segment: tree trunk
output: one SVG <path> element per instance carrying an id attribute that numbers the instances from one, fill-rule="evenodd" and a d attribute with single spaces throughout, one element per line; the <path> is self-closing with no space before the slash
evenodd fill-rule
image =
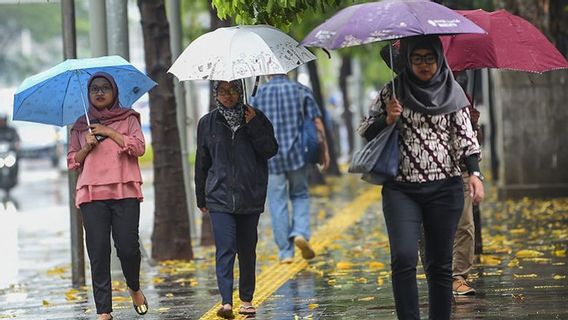
<path id="1" fill-rule="evenodd" d="M 201 234 L 201 246 L 210 246 L 215 244 L 210 221 L 210 217 L 208 213 L 204 213 L 202 217 Z M 230 21 L 226 20 L 221 20 L 218 18 L 216 9 L 212 7 L 210 2 L 209 9 L 210 19 L 211 23 L 210 27 L 210 31 L 216 30 L 217 28 L 230 26 Z M 213 83 L 211 80 L 210 84 L 209 105 L 209 111 L 215 110 L 216 106 L 214 102 L 215 98 L 213 95 Z"/>
<path id="2" fill-rule="evenodd" d="M 535 197 L 555 197 L 568 195 L 568 183 L 565 178 L 568 174 L 568 169 L 564 164 L 568 163 L 568 150 L 565 146 L 564 141 L 568 131 L 565 120 L 568 116 L 568 111 L 565 107 L 568 96 L 565 80 L 568 76 L 568 70 L 557 70 L 538 75 L 528 75 L 524 73 L 504 71 L 495 74 L 496 86 L 495 94 L 497 119 L 501 132 L 498 139 L 500 155 L 499 197 L 504 198 L 518 198 L 528 195 Z M 556 26 L 566 24 L 555 19 L 566 19 L 567 12 L 563 9 L 568 5 L 566 0 L 503 0 L 505 9 L 526 19 L 535 25 L 555 43 L 559 43 L 557 37 L 564 38 L 567 30 L 557 30 Z"/>
<path id="3" fill-rule="evenodd" d="M 350 108 L 351 102 L 348 91 L 348 85 L 347 81 L 348 77 L 352 74 L 352 67 L 351 63 L 352 59 L 351 55 L 347 55 L 342 57 L 342 65 L 340 69 L 339 79 L 339 83 L 340 89 L 342 93 L 343 99 L 343 112 L 342 116 L 347 130 L 348 136 L 348 151 L 351 156 L 352 152 L 353 154 L 354 142 L 353 114 Z"/>
<path id="4" fill-rule="evenodd" d="M 177 115 L 172 77 L 167 71 L 171 65 L 171 54 L 169 36 L 169 29 L 163 0 L 138 0 L 144 41 L 145 61 L 147 72 L 152 79 L 158 83 L 157 87 L 150 91 L 149 95 L 150 113 L 150 121 L 152 136 L 155 199 L 154 228 L 152 236 L 152 258 L 157 260 L 180 259 L 193 259 L 193 254 L 190 235 L 188 213 L 188 205 L 186 201 L 182 167 L 181 147 L 177 122 Z"/>
<path id="5" fill-rule="evenodd" d="M 327 117 L 325 115 L 326 111 L 323 96 L 321 92 L 321 88 L 317 66 L 315 59 L 314 61 L 310 61 L 307 65 L 313 92 L 317 104 L 323 117 L 323 120 Z M 323 121 L 325 129 L 326 133 L 326 137 L 327 143 L 329 147 L 330 161 L 330 166 L 327 173 L 331 175 L 341 175 L 337 162 L 337 155 L 333 147 L 334 143 L 334 138 L 332 134 L 325 121 Z M 323 175 L 320 179 L 323 180 Z"/>

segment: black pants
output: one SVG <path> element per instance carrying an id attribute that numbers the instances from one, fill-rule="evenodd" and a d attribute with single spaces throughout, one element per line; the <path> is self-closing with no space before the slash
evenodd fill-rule
<path id="1" fill-rule="evenodd" d="M 233 289 L 233 269 L 236 255 L 238 254 L 239 266 L 239 295 L 241 300 L 247 302 L 252 301 L 255 287 L 256 247 L 258 238 L 257 229 L 260 214 L 242 214 L 244 215 L 216 212 L 211 212 L 210 217 L 215 240 L 216 250 L 216 271 L 217 281 L 222 300 L 222 304 L 229 304 L 233 305 L 232 295 Z"/>
<path id="2" fill-rule="evenodd" d="M 418 254 L 418 241 L 423 224 L 425 239 L 425 265 L 428 284 L 429 302 L 429 319 L 436 320 L 450 320 L 452 296 L 452 252 L 454 235 L 464 205 L 462 178 L 458 176 L 450 179 L 425 183 L 411 183 L 389 182 L 384 185 L 382 190 L 384 214 L 388 232 L 391 252 L 392 281 L 397 315 L 400 320 L 414 319 L 420 319 L 416 273 Z"/>
<path id="3" fill-rule="evenodd" d="M 135 291 L 140 290 L 139 279 L 141 257 L 138 234 L 140 211 L 140 202 L 134 198 L 127 199 L 94 201 L 80 205 L 86 237 L 86 244 L 91 267 L 92 283 L 97 314 L 112 312 L 112 297 L 110 263 L 110 255 L 111 251 L 110 236 L 111 232 L 126 281 L 129 288 Z"/>

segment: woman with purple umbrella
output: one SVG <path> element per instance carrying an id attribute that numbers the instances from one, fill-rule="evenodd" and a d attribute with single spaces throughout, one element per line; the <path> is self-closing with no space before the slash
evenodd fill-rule
<path id="1" fill-rule="evenodd" d="M 141 187 L 142 182 L 138 159 L 145 152 L 145 145 L 140 123 L 140 115 L 134 110 L 120 107 L 118 87 L 110 73 L 98 72 L 89 79 L 87 88 L 89 97 L 88 122 L 85 116 L 81 116 L 72 127 L 67 158 L 68 168 L 78 171 L 75 205 L 81 209 L 86 238 L 86 244 L 91 266 L 92 282 L 95 303 L 99 320 L 112 319 L 112 293 L 110 267 L 110 257 L 111 249 L 110 236 L 112 235 L 135 311 L 141 315 L 148 312 L 148 303 L 140 288 L 139 278 L 141 257 L 138 234 L 140 211 L 140 203 L 143 198 Z"/>
<path id="2" fill-rule="evenodd" d="M 427 275 L 429 294 L 429 319 L 450 319 L 452 296 L 452 253 L 454 234 L 464 206 L 463 186 L 459 164 L 464 161 L 470 176 L 469 187 L 474 203 L 483 200 L 484 192 L 478 161 L 480 148 L 471 125 L 468 107 L 470 103 L 449 69 L 444 57 L 441 42 L 437 36 L 417 36 L 401 39 L 401 72 L 395 80 L 395 96 L 390 84 L 382 89 L 376 104 L 371 112 L 371 123 L 362 133 L 369 141 L 389 125 L 398 125 L 400 129 L 400 162 L 397 176 L 382 186 L 383 209 L 390 241 L 393 290 L 398 319 L 420 319 L 416 273 L 418 257 L 418 240 L 423 225 L 425 236 L 425 271 Z"/>

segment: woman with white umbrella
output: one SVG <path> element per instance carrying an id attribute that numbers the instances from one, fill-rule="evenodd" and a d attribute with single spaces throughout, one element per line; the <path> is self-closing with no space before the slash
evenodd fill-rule
<path id="1" fill-rule="evenodd" d="M 241 80 L 228 81 L 214 81 L 214 95 L 217 108 L 200 119 L 197 131 L 197 149 L 195 170 L 196 197 L 198 206 L 202 212 L 209 212 L 216 245 L 216 271 L 217 281 L 222 300 L 222 305 L 217 312 L 218 317 L 233 318 L 233 267 L 238 254 L 240 276 L 239 283 L 239 294 L 241 302 L 239 314 L 253 315 L 257 312 L 252 303 L 255 286 L 255 268 L 256 260 L 257 228 L 260 215 L 264 210 L 268 179 L 268 159 L 277 154 L 278 148 L 272 125 L 262 112 L 243 103 L 243 89 Z"/>

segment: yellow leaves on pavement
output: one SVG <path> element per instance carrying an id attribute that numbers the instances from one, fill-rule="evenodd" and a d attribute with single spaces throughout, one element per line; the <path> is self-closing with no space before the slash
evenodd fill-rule
<path id="1" fill-rule="evenodd" d="M 65 297 L 67 301 L 74 301 L 79 300 L 82 298 L 78 296 L 77 295 L 81 292 L 76 289 L 70 289 L 65 293 Z"/>
<path id="2" fill-rule="evenodd" d="M 555 250 L 552 252 L 553 256 L 558 257 L 566 257 L 566 251 L 565 249 L 561 249 L 559 250 Z"/>
<path id="3" fill-rule="evenodd" d="M 318 307 L 319 305 L 320 304 L 313 303 L 311 304 L 309 304 L 308 307 L 311 311 L 312 310 Z"/>
<path id="4" fill-rule="evenodd" d="M 356 299 L 359 301 L 371 301 L 375 300 L 375 297 L 371 296 L 367 297 Z"/>
<path id="5" fill-rule="evenodd" d="M 423 274 L 417 274 L 416 278 L 419 280 L 426 280 L 426 274 L 422 273 Z"/>
<path id="6" fill-rule="evenodd" d="M 49 301 L 45 300 L 42 300 L 42 304 L 44 307 L 49 306 L 50 302 L 49 304 Z"/>
<path id="7" fill-rule="evenodd" d="M 513 274 L 514 278 L 527 278 L 525 279 L 533 278 L 537 278 L 538 276 L 539 275 L 532 273 L 534 274 L 514 274 L 516 273 Z"/>
<path id="8" fill-rule="evenodd" d="M 366 284 L 368 282 L 366 278 L 362 277 L 358 278 L 354 281 L 357 283 Z"/>
<path id="9" fill-rule="evenodd" d="M 491 266 L 497 266 L 501 264 L 501 259 L 498 258 L 498 257 L 490 255 L 482 255 L 481 254 L 480 259 L 482 265 Z"/>
<path id="10" fill-rule="evenodd" d="M 554 275 L 553 278 L 555 280 L 559 280 L 564 279 L 567 277 L 564 275 Z"/>
<path id="11" fill-rule="evenodd" d="M 375 261 L 371 261 L 369 264 L 369 268 L 372 270 L 381 270 L 385 268 L 385 264 L 380 262 Z"/>
<path id="12" fill-rule="evenodd" d="M 131 302 L 132 300 L 132 299 L 129 295 L 128 297 L 122 296 L 116 296 L 116 295 L 112 297 L 112 301 L 115 302 Z"/>
<path id="13" fill-rule="evenodd" d="M 346 261 L 340 261 L 342 262 L 338 262 L 336 266 L 338 270 L 348 270 L 353 268 L 353 263 Z"/>
<path id="14" fill-rule="evenodd" d="M 58 276 L 63 277 L 67 271 L 67 267 L 55 267 L 46 271 L 47 275 L 52 276 Z"/>
<path id="15" fill-rule="evenodd" d="M 521 250 L 516 253 L 516 257 L 519 258 L 532 258 L 539 257 L 544 255 L 544 253 L 534 250 Z"/>

